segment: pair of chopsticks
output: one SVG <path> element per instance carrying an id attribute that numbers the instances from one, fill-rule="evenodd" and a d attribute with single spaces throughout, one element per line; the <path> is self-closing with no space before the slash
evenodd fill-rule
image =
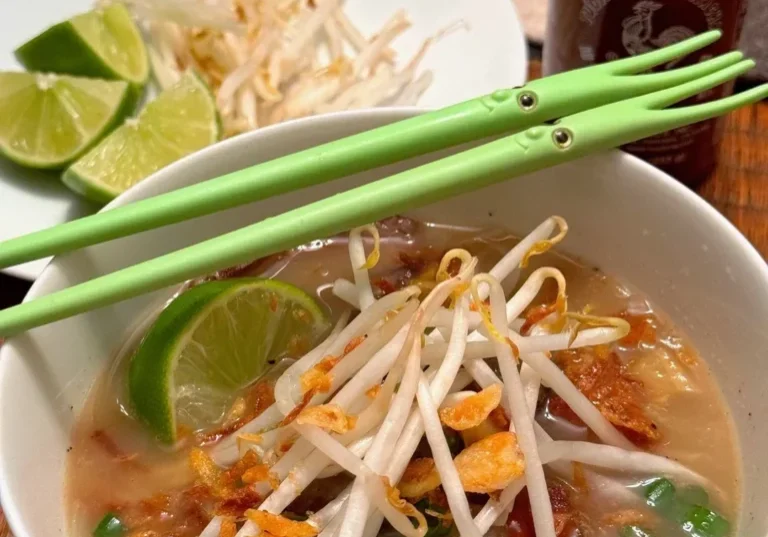
<path id="1" fill-rule="evenodd" d="M 295 153 L 169 193 L 0 243 L 0 268 L 80 248 L 220 211 L 486 137 L 516 133 L 480 146 L 283 213 L 238 230 L 37 299 L 0 312 L 0 338 L 159 289 L 421 206 L 502 181 L 725 113 L 768 96 L 768 84 L 714 102 L 664 109 L 682 100 L 729 81 L 755 66 L 739 52 L 728 53 L 697 64 L 657 73 L 642 73 L 709 45 L 721 36 L 716 30 L 662 49 L 638 56 L 539 79 L 519 88 L 498 90 L 492 94 Z"/>

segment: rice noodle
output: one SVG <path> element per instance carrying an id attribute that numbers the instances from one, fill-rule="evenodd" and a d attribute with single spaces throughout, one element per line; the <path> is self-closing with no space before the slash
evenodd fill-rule
<path id="1" fill-rule="evenodd" d="M 633 446 L 626 437 L 613 426 L 592 403 L 567 377 L 554 362 L 541 353 L 521 354 L 521 359 L 540 375 L 542 381 L 563 399 L 574 412 L 604 443 L 629 450 L 635 450 Z"/>
<path id="2" fill-rule="evenodd" d="M 548 461 L 564 460 L 596 466 L 621 472 L 638 473 L 649 475 L 662 475 L 678 479 L 705 487 L 712 488 L 712 483 L 701 475 L 670 459 L 649 453 L 638 451 L 629 451 L 612 446 L 587 442 L 575 441 L 552 441 L 541 445 L 542 458 Z"/>
<path id="3" fill-rule="evenodd" d="M 627 449 L 633 449 L 632 445 L 602 414 L 543 352 L 530 352 L 530 349 L 519 349 L 525 339 L 513 331 L 508 330 L 506 334 L 520 351 L 520 358 L 536 372 L 544 383 L 556 392 L 602 441 L 608 444 Z M 517 316 L 529 303 L 530 291 L 536 285 L 527 288 L 525 300 L 516 298 L 517 294 L 510 299 L 505 307 L 505 315 Z M 627 323 L 623 328 L 611 327 L 598 332 L 591 333 L 589 341 L 594 341 L 599 337 L 607 337 L 611 341 L 624 336 L 628 327 Z M 549 341 L 563 343 L 563 335 L 568 339 L 564 348 L 571 348 L 578 340 L 579 332 L 574 340 L 571 334 L 545 335 L 529 336 L 533 338 L 545 338 Z M 541 272 L 534 281 L 537 286 L 538 281 L 547 274 L 559 281 L 560 293 L 564 293 L 563 284 L 559 279 L 558 272 Z M 465 366 L 469 372 L 473 374 L 473 366 Z M 478 289 L 478 295 L 482 298 L 482 289 Z M 561 225 L 561 231 L 568 228 Z M 502 299 L 504 291 L 500 291 Z M 557 350 L 555 347 L 547 350 Z M 521 289 L 526 288 L 525 283 Z"/>
<path id="4" fill-rule="evenodd" d="M 664 457 L 643 452 L 629 451 L 611 446 L 586 442 L 550 441 L 540 444 L 540 454 L 542 463 L 553 466 L 559 462 L 578 462 L 615 471 L 636 473 L 646 475 L 663 475 L 712 489 L 713 485 L 710 481 L 680 464 Z M 525 486 L 525 480 L 519 479 L 512 483 L 503 491 L 498 500 L 490 499 L 475 518 L 475 523 L 482 532 L 487 532 L 496 520 L 503 516 L 504 512 L 511 507 L 517 495 Z M 570 465 L 567 465 L 565 475 L 571 476 Z M 621 484 L 620 489 L 627 491 L 626 487 Z M 591 475 L 590 480 L 601 476 Z M 633 500 L 635 496 L 629 493 Z"/>

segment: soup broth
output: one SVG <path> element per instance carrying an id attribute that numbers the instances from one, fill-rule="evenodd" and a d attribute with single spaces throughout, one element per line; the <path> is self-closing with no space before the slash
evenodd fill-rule
<path id="1" fill-rule="evenodd" d="M 617 428 L 642 449 L 681 463 L 710 481 L 709 502 L 725 519 L 736 521 L 739 509 L 740 471 L 738 448 L 730 415 L 712 374 L 689 340 L 639 291 L 579 260 L 551 252 L 532 258 L 530 265 L 502 282 L 507 294 L 518 287 L 539 266 L 559 268 L 567 282 L 568 309 L 596 316 L 614 316 L 628 320 L 631 332 L 619 341 L 606 345 L 554 352 L 551 358 Z M 201 443 L 213 446 L 218 436 L 196 436 L 174 449 L 163 446 L 133 417 L 125 386 L 127 365 L 136 346 L 129 343 L 94 386 L 75 427 L 68 457 L 67 490 L 70 536 L 89 536 L 106 513 L 116 513 L 134 534 L 148 537 L 167 535 L 190 537 L 199 535 L 215 515 L 189 464 L 190 450 Z M 656 535 L 687 535 L 647 505 L 638 489 L 646 486 L 659 475 L 629 474 L 589 468 L 574 462 L 570 476 L 546 472 L 558 535 L 619 535 L 620 528 L 635 525 L 657 529 Z M 488 271 L 519 239 L 501 230 L 466 229 L 419 223 L 401 217 L 378 223 L 381 239 L 381 258 L 369 274 L 377 297 L 414 282 L 427 289 L 445 251 L 462 247 L 478 258 L 478 272 Z M 347 307 L 331 290 L 338 278 L 353 279 L 346 237 L 335 237 L 214 275 L 209 280 L 258 276 L 286 281 L 317 297 L 335 321 Z M 542 387 L 535 415 L 543 429 L 555 439 L 595 442 L 595 435 L 551 389 Z M 317 510 L 343 490 L 352 478 L 345 473 L 313 483 L 288 510 L 300 517 Z M 526 494 L 519 495 L 506 523 L 491 530 L 507 536 L 533 536 L 533 527 Z M 535 319 L 536 306 L 553 303 L 558 287 L 549 280 L 527 310 L 528 320 Z M 254 385 L 273 383 L 289 362 L 279 363 Z M 473 511 L 486 501 L 470 495 Z M 264 404 L 251 397 L 248 404 Z M 418 449 L 429 455 L 428 445 Z M 594 478 L 585 481 L 585 470 Z M 466 433 L 461 440 L 469 445 Z"/>

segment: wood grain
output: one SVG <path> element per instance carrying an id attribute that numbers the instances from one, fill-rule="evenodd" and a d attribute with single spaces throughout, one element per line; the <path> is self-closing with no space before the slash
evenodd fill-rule
<path id="1" fill-rule="evenodd" d="M 728 218 L 752 243 L 765 259 L 768 255 L 768 102 L 763 101 L 755 105 L 738 110 L 730 114 L 726 119 L 717 168 L 712 177 L 697 190 L 701 195 Z"/>

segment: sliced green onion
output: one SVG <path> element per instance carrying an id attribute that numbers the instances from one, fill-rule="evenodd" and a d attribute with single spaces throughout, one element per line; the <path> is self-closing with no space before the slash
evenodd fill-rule
<path id="1" fill-rule="evenodd" d="M 628 525 L 622 527 L 619 532 L 619 537 L 653 537 L 653 534 L 646 530 L 638 526 L 632 525 Z"/>
<path id="2" fill-rule="evenodd" d="M 648 505 L 653 507 L 666 518 L 679 524 L 684 533 L 691 537 L 728 537 L 730 530 L 730 523 L 723 517 L 715 511 L 709 508 L 709 495 L 703 488 L 696 486 L 686 486 L 678 491 L 673 483 L 666 478 L 652 480 L 644 489 L 645 497 Z M 620 532 L 621 537 L 641 537 L 643 534 L 633 534 L 630 526 L 625 526 L 621 531 L 627 531 L 626 535 Z"/>
<path id="3" fill-rule="evenodd" d="M 93 537 L 122 537 L 126 532 L 126 528 L 121 520 L 114 513 L 107 513 L 102 519 L 93 531 Z"/>
<path id="4" fill-rule="evenodd" d="M 449 448 L 450 452 L 455 458 L 465 447 L 462 438 L 459 434 L 452 430 L 446 429 L 444 427 L 444 431 Z"/>
<path id="5" fill-rule="evenodd" d="M 420 511 L 425 514 L 428 526 L 428 529 L 424 537 L 446 537 L 451 534 L 454 528 L 454 524 L 450 523 L 446 523 L 446 521 L 426 514 L 426 511 L 433 511 L 437 513 L 444 514 L 446 510 L 431 503 L 425 498 L 416 503 L 414 506 Z"/>
<path id="6" fill-rule="evenodd" d="M 726 537 L 729 533 L 730 529 L 730 525 L 727 520 L 711 509 L 698 505 L 690 508 L 682 524 L 683 530 L 687 533 L 695 537 Z"/>
<path id="7" fill-rule="evenodd" d="M 654 481 L 645 488 L 645 496 L 648 504 L 653 507 L 664 513 L 668 513 L 673 510 L 676 502 L 676 489 L 673 483 L 669 479 L 662 478 Z"/>

